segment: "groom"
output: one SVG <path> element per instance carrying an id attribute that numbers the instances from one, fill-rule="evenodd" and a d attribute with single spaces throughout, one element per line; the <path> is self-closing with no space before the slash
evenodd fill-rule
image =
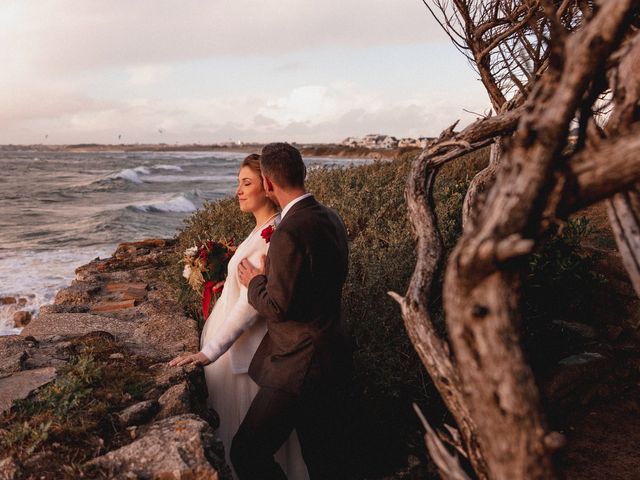
<path id="1" fill-rule="evenodd" d="M 342 289 L 348 269 L 348 250 L 346 229 L 338 214 L 321 204 L 305 191 L 304 181 L 306 170 L 299 151 L 287 143 L 273 143 L 264 147 L 261 156 L 263 183 L 268 196 L 282 207 L 281 219 L 270 239 L 270 248 L 262 269 L 254 269 L 246 259 L 240 263 L 238 271 L 241 283 L 248 287 L 249 303 L 267 320 L 268 330 L 249 367 L 249 375 L 261 387 L 232 443 L 230 457 L 240 479 L 280 479 L 286 478 L 273 456 L 295 428 L 299 436 L 304 459 L 312 479 L 344 479 L 343 463 L 345 452 L 340 433 L 344 428 L 342 416 L 344 409 L 343 391 L 349 375 L 351 355 L 341 327 L 340 312 Z"/>

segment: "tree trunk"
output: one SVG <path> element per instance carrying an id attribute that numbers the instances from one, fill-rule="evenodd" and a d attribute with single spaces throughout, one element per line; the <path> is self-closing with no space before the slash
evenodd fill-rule
<path id="1" fill-rule="evenodd" d="M 607 201 L 607 208 L 610 221 L 620 253 L 622 257 L 623 263 L 629 275 L 637 295 L 640 297 L 640 192 L 638 189 L 640 185 L 637 185 L 635 189 L 622 193 L 617 194 Z"/>

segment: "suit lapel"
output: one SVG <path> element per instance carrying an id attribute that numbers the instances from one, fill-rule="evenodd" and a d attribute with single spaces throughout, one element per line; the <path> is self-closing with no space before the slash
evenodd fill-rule
<path id="1" fill-rule="evenodd" d="M 283 219 L 279 223 L 276 227 L 273 235 L 276 235 L 278 230 L 282 224 L 290 220 L 293 215 L 297 212 L 313 206 L 318 203 L 314 196 L 312 195 L 298 202 L 291 207 Z M 268 275 L 269 271 L 269 264 L 271 247 L 267 253 L 267 259 L 265 267 L 265 275 L 269 276 Z"/>

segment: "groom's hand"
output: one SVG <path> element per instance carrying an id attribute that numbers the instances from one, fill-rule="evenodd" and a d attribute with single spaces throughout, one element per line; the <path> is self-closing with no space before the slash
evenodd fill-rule
<path id="1" fill-rule="evenodd" d="M 198 365 L 207 365 L 211 363 L 208 357 L 201 352 L 194 354 L 188 354 L 181 356 L 177 357 L 169 362 L 169 366 L 173 367 L 176 366 L 182 366 L 187 365 L 192 363 Z"/>
<path id="2" fill-rule="evenodd" d="M 253 277 L 264 274 L 265 269 L 265 265 L 266 255 L 262 255 L 260 262 L 260 267 L 258 268 L 253 267 L 250 262 L 246 258 L 242 260 L 238 266 L 238 275 L 240 283 L 247 288 Z"/>

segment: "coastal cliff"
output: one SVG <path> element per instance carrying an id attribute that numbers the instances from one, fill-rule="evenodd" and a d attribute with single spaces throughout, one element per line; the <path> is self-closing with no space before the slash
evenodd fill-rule
<path id="1" fill-rule="evenodd" d="M 121 244 L 111 258 L 97 259 L 77 269 L 75 282 L 57 293 L 54 304 L 43 307 L 39 315 L 17 336 L 0 337 L 0 411 L 0 479 L 39 478 L 175 478 L 222 479 L 231 478 L 221 443 L 214 438 L 213 430 L 217 425 L 216 413 L 205 408 L 206 389 L 201 367 L 169 368 L 166 362 L 185 351 L 198 350 L 199 334 L 196 322 L 186 316 L 163 279 L 172 247 L 167 239 Z"/>

